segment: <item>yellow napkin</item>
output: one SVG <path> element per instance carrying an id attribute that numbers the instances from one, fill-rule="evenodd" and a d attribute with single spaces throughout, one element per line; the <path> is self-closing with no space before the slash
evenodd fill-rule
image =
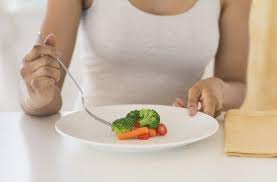
<path id="1" fill-rule="evenodd" d="M 277 10 L 277 0 L 268 0 L 264 1 L 258 0 L 254 0 L 252 5 L 250 26 L 251 34 L 251 40 L 249 61 L 248 84 L 247 96 L 245 102 L 240 110 L 233 110 L 228 112 L 225 116 L 225 151 L 227 155 L 242 156 L 265 157 L 277 157 L 277 70 Z"/>
<path id="2" fill-rule="evenodd" d="M 264 157 L 277 157 L 277 111 L 263 111 L 249 112 L 238 110 L 233 110 L 226 113 L 225 118 L 225 124 L 224 128 L 225 132 L 225 154 L 233 156 L 241 156 Z"/>

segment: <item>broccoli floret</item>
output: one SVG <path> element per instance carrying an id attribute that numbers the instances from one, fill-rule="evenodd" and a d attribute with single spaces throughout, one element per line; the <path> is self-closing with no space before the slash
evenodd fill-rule
<path id="1" fill-rule="evenodd" d="M 129 112 L 126 117 L 127 118 L 133 120 L 135 122 L 139 121 L 140 119 L 140 112 L 138 110 L 134 110 L 130 112 Z"/>
<path id="2" fill-rule="evenodd" d="M 142 109 L 140 110 L 139 111 L 140 118 L 139 122 L 142 127 L 146 127 L 154 129 L 157 128 L 160 122 L 160 117 L 158 113 L 154 110 L 150 109 Z"/>
<path id="3" fill-rule="evenodd" d="M 131 119 L 127 118 L 122 118 L 115 120 L 112 124 L 112 131 L 116 133 L 116 134 L 125 133 L 134 129 L 135 122 Z"/>
<path id="4" fill-rule="evenodd" d="M 125 133 L 134 130 L 136 122 L 139 122 L 140 126 L 143 127 L 153 128 L 153 129 L 157 128 L 160 122 L 160 117 L 158 113 L 154 110 L 150 109 L 142 109 L 140 110 L 134 110 L 128 113 L 126 117 L 115 120 L 112 124 L 112 131 L 116 133 L 116 134 Z"/>

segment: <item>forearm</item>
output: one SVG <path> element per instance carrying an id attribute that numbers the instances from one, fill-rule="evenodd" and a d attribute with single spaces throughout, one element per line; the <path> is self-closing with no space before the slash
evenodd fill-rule
<path id="1" fill-rule="evenodd" d="M 231 109 L 239 108 L 242 104 L 244 100 L 246 92 L 246 84 L 242 82 L 236 81 L 223 81 L 223 85 L 222 89 L 223 93 L 223 110 L 226 110 L 224 111 Z"/>
<path id="2" fill-rule="evenodd" d="M 41 35 L 44 39 L 48 34 L 54 34 L 56 38 L 56 47 L 57 53 L 59 57 L 67 68 L 70 66 L 71 58 L 73 53 L 77 35 L 79 25 L 82 12 L 82 1 L 78 0 L 48 0 L 47 12 L 41 27 Z M 58 84 L 59 87 L 62 88 L 66 73 L 62 68 L 61 71 L 61 78 Z"/>
<path id="3" fill-rule="evenodd" d="M 50 45 L 52 52 L 54 47 L 55 52 L 50 55 L 32 57 L 28 62 L 28 66 L 24 63 L 25 70 L 23 70 L 23 75 L 25 75 L 25 81 L 22 80 L 20 92 L 20 100 L 22 108 L 27 114 L 39 116 L 44 116 L 57 113 L 61 108 L 62 104 L 62 100 L 60 91 L 62 87 L 65 77 L 65 71 L 60 66 L 53 68 L 53 65 L 57 56 L 61 59 L 64 65 L 68 68 L 70 64 L 71 58 L 73 52 L 81 14 L 81 1 L 77 0 L 48 0 L 47 12 L 41 28 L 41 36 L 45 42 L 44 46 L 40 45 L 40 48 L 34 47 L 29 54 L 34 55 L 40 54 L 41 55 L 47 55 L 40 53 L 50 49 L 45 47 Z M 51 86 L 46 89 L 45 87 L 40 87 L 46 90 L 41 93 L 37 93 L 37 90 L 31 84 L 34 80 L 38 80 L 39 78 L 35 72 L 40 69 L 35 68 L 35 65 L 40 68 L 42 76 L 50 82 L 49 77 L 55 76 L 60 78 L 55 80 L 56 82 L 51 84 Z M 48 43 L 47 41 L 46 41 L 50 34 L 53 34 Z M 60 73 L 53 74 L 53 70 Z M 43 86 L 45 80 L 40 82 Z M 26 76 L 26 72 L 29 74 Z M 28 88 L 32 86 L 32 89 Z M 50 67 L 52 71 L 50 72 Z M 26 82 L 27 79 L 28 85 Z"/>
<path id="4" fill-rule="evenodd" d="M 38 107 L 34 106 L 37 104 L 31 103 L 35 101 L 29 96 L 31 95 L 30 91 L 27 87 L 27 86 L 22 79 L 20 86 L 19 94 L 20 98 L 20 103 L 21 107 L 25 113 L 30 115 L 37 116 L 47 116 L 55 114 L 59 112 L 62 106 L 62 101 L 61 94 L 60 90 L 58 86 L 55 87 L 54 92 L 54 97 L 52 101 L 48 104 L 42 107 Z"/>

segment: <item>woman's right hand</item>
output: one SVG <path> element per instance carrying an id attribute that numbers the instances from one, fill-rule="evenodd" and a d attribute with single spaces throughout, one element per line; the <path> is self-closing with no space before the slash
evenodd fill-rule
<path id="1" fill-rule="evenodd" d="M 27 94 L 27 98 L 25 98 L 29 106 L 35 109 L 39 109 L 44 107 L 51 103 L 55 96 L 56 83 L 60 80 L 61 74 L 60 69 L 60 65 L 56 59 L 57 57 L 55 35 L 49 35 L 46 39 L 45 44 L 38 44 L 33 47 L 31 51 L 27 54 L 23 60 L 23 65 L 20 71 L 22 77 L 26 85 Z"/>

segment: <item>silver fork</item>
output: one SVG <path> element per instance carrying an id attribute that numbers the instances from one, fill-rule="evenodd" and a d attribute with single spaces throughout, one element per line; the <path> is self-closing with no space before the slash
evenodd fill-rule
<path id="1" fill-rule="evenodd" d="M 84 93 L 78 82 L 67 68 L 64 64 L 59 57 L 54 58 L 56 59 L 65 71 L 69 76 L 77 88 L 78 88 L 80 96 L 81 96 L 82 104 L 83 107 L 86 112 L 93 118 L 97 121 L 99 121 L 101 123 L 111 127 L 112 125 L 111 123 L 97 116 L 91 112 L 88 108 L 85 103 L 85 100 Z M 41 41 L 41 43 L 45 44 L 46 39 L 44 40 L 39 31 L 38 36 L 39 34 L 39 38 Z"/>

